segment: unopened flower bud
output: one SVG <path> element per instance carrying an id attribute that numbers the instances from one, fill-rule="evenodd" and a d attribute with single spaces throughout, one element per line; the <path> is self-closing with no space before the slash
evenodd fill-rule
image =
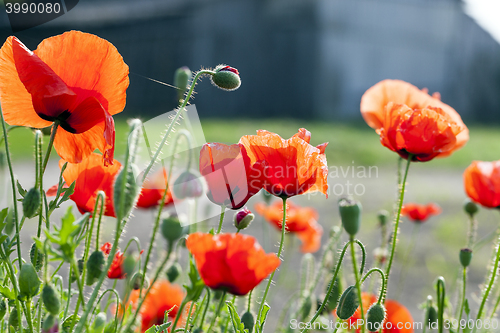
<path id="1" fill-rule="evenodd" d="M 0 301 L 0 320 L 2 320 L 3 319 L 5 315 L 7 310 L 7 306 L 5 301 L 6 300 L 2 299 Z"/>
<path id="2" fill-rule="evenodd" d="M 140 192 L 140 186 L 137 184 L 135 176 L 133 171 L 133 167 L 129 165 L 128 169 L 122 168 L 119 173 L 115 180 L 114 186 L 114 190 L 113 203 L 114 207 L 117 217 L 121 219 L 129 215 L 135 204 L 139 196 Z M 122 182 L 124 177 L 125 179 L 125 187 L 122 191 Z"/>
<path id="3" fill-rule="evenodd" d="M 136 272 L 132 278 L 131 281 L 131 285 L 132 289 L 137 290 L 141 289 L 141 285 L 143 277 L 143 273 L 141 272 Z M 146 278 L 144 278 L 144 282 L 143 289 L 147 289 L 149 286 L 149 281 L 146 276 Z"/>
<path id="4" fill-rule="evenodd" d="M 191 70 L 186 66 L 184 66 L 177 69 L 174 75 L 174 86 L 178 88 L 178 100 L 181 100 L 187 88 L 190 79 L 192 75 L 192 74 Z"/>
<path id="5" fill-rule="evenodd" d="M 163 236 L 167 241 L 171 243 L 180 238 L 187 233 L 187 229 L 181 225 L 177 215 L 172 215 L 168 217 L 163 219 L 161 227 L 161 231 Z"/>
<path id="6" fill-rule="evenodd" d="M 460 254 L 459 256 L 461 264 L 464 267 L 468 267 L 470 264 L 472 257 L 473 254 L 471 249 L 467 248 L 465 248 L 460 250 Z"/>
<path id="7" fill-rule="evenodd" d="M 248 311 L 244 313 L 241 318 L 241 323 L 243 323 L 244 327 L 244 329 L 248 330 L 249 333 L 252 333 L 253 331 L 254 325 L 255 323 L 253 315 L 252 316 L 251 312 Z"/>
<path id="8" fill-rule="evenodd" d="M 472 217 L 477 213 L 479 209 L 476 203 L 475 203 L 469 199 L 466 199 L 463 205 L 464 211 Z"/>
<path id="9" fill-rule="evenodd" d="M 376 332 L 380 330 L 385 319 L 386 315 L 386 311 L 383 305 L 378 303 L 374 303 L 369 309 L 367 313 L 367 322 L 366 326 L 369 332 Z"/>
<path id="10" fill-rule="evenodd" d="M 334 285 L 327 301 L 326 306 L 329 312 L 333 311 L 337 306 L 339 300 L 340 292 L 340 285 L 339 278 L 336 278 L 335 282 L 334 280 Z M 326 289 L 327 293 L 330 286 L 330 282 Z"/>
<path id="11" fill-rule="evenodd" d="M 221 89 L 228 91 L 232 91 L 237 89 L 241 86 L 241 81 L 238 70 L 232 67 L 224 65 L 218 65 L 215 69 L 215 73 L 211 77 L 211 82 L 216 86 Z"/>
<path id="12" fill-rule="evenodd" d="M 203 184 L 200 178 L 200 176 L 190 171 L 186 171 L 181 174 L 178 177 L 175 181 L 172 187 L 172 191 L 176 199 L 196 198 L 201 196 L 204 192 Z"/>
<path id="13" fill-rule="evenodd" d="M 131 276 L 135 269 L 137 262 L 133 255 L 125 255 L 122 264 L 122 268 L 125 274 L 126 274 L 129 276 Z"/>
<path id="14" fill-rule="evenodd" d="M 341 198 L 338 204 L 342 222 L 342 224 L 347 233 L 352 236 L 355 236 L 359 229 L 360 225 L 360 219 L 361 211 L 362 207 L 360 203 L 353 200 L 349 198 Z"/>
<path id="15" fill-rule="evenodd" d="M 358 294 L 355 286 L 353 285 L 347 288 L 340 297 L 339 302 L 337 309 L 337 317 L 343 320 L 346 320 L 353 316 L 359 306 Z"/>
<path id="16" fill-rule="evenodd" d="M 17 310 L 17 307 L 13 307 L 10 313 L 8 321 L 8 325 L 13 327 L 16 329 L 18 328 L 19 324 L 19 318 Z"/>
<path id="17" fill-rule="evenodd" d="M 201 328 L 197 328 L 192 332 L 195 333 L 203 333 L 203 330 Z"/>
<path id="18" fill-rule="evenodd" d="M 31 188 L 26 194 L 22 202 L 23 202 L 23 213 L 26 218 L 32 218 L 37 215 L 40 207 L 41 201 L 41 194 L 39 189 L 37 188 Z"/>
<path id="19" fill-rule="evenodd" d="M 46 284 L 43 288 L 41 297 L 44 305 L 48 312 L 56 317 L 59 313 L 60 309 L 60 299 L 58 294 L 55 288 L 50 284 Z"/>
<path id="20" fill-rule="evenodd" d="M 104 329 L 106 322 L 107 316 L 106 318 L 106 313 L 102 312 L 101 312 L 96 315 L 96 316 L 92 326 L 93 330 L 93 332 L 102 332 Z"/>
<path id="21" fill-rule="evenodd" d="M 83 272 L 84 265 L 84 261 L 83 259 L 79 259 L 77 262 L 77 264 L 79 276 L 81 276 Z M 75 271 L 73 270 L 72 269 L 71 276 L 71 283 L 73 283 L 77 281 L 77 275 Z"/>
<path id="22" fill-rule="evenodd" d="M 93 285 L 100 277 L 104 269 L 105 264 L 105 260 L 103 252 L 96 250 L 89 257 L 87 264 L 87 274 L 86 285 Z"/>
<path id="23" fill-rule="evenodd" d="M 312 296 L 310 295 L 306 295 L 303 302 L 301 309 L 301 314 L 300 312 L 301 319 L 305 319 L 308 318 L 312 308 Z"/>
<path id="24" fill-rule="evenodd" d="M 38 276 L 34 267 L 31 263 L 24 263 L 21 267 L 19 278 L 19 287 L 21 296 L 32 297 L 38 294 L 40 287 L 41 282 Z"/>
<path id="25" fill-rule="evenodd" d="M 35 243 L 33 243 L 30 250 L 30 260 L 31 262 L 34 266 L 37 272 L 39 272 L 43 266 L 44 262 L 45 255 L 38 249 Z M 35 260 L 35 252 L 37 257 L 36 259 L 36 262 L 34 262 Z"/>
<path id="26" fill-rule="evenodd" d="M 42 329 L 42 333 L 57 333 L 58 331 L 58 325 L 56 316 L 50 314 L 43 319 Z"/>
<path id="27" fill-rule="evenodd" d="M 244 207 L 234 215 L 234 224 L 237 229 L 242 230 L 248 227 L 253 220 L 254 219 L 254 215 L 250 210 L 245 207 Z"/>
<path id="28" fill-rule="evenodd" d="M 432 325 L 438 321 L 438 316 L 436 308 L 432 305 L 430 305 L 427 309 L 426 315 L 426 319 L 427 325 L 431 326 Z"/>
<path id="29" fill-rule="evenodd" d="M 173 264 L 167 269 L 166 274 L 169 282 L 173 283 L 180 275 L 182 271 L 182 268 L 178 262 L 176 262 Z"/>
<path id="30" fill-rule="evenodd" d="M 386 210 L 380 210 L 377 215 L 377 216 L 380 226 L 383 226 L 387 224 L 387 222 L 389 214 Z"/>

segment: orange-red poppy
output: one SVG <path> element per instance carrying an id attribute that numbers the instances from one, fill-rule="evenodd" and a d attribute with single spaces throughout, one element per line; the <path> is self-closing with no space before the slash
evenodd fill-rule
<path id="1" fill-rule="evenodd" d="M 473 161 L 470 166 L 467 167 L 463 174 L 465 189 L 468 196 L 474 201 L 486 207 L 493 208 L 500 208 L 500 160 L 498 161 L 491 162 L 479 161 Z"/>
<path id="2" fill-rule="evenodd" d="M 457 148 L 457 137 L 463 130 L 449 115 L 439 108 L 428 107 L 421 109 L 412 109 L 403 104 L 396 104 L 389 102 L 385 108 L 385 115 L 382 126 L 376 131 L 380 136 L 381 143 L 388 148 L 397 153 L 403 158 L 407 159 L 410 153 L 413 157 L 412 160 L 423 162 L 431 160 L 438 156 L 448 155 Z"/>
<path id="3" fill-rule="evenodd" d="M 164 168 L 158 172 L 154 174 L 143 183 L 141 193 L 139 196 L 136 206 L 140 208 L 145 208 L 145 209 L 158 206 L 160 201 L 163 197 L 166 188 L 167 182 L 167 172 Z M 170 189 L 169 189 L 165 197 L 165 206 L 173 203 L 173 198 Z"/>
<path id="4" fill-rule="evenodd" d="M 159 279 L 151 287 L 140 310 L 141 324 L 141 332 L 145 332 L 149 328 L 154 325 L 160 325 L 164 323 L 164 315 L 167 310 L 171 310 L 168 316 L 169 320 L 173 321 L 177 314 L 182 301 L 185 295 L 181 287 L 175 284 L 171 284 L 166 280 Z M 139 290 L 132 290 L 129 301 L 135 311 L 139 298 Z M 178 323 L 177 328 L 184 327 L 188 313 L 187 312 L 190 306 L 190 303 L 185 306 L 185 311 L 182 315 Z"/>
<path id="5" fill-rule="evenodd" d="M 196 262 L 197 267 L 201 277 L 206 285 L 211 288 L 225 290 L 232 294 L 239 296 L 245 295 L 255 288 L 258 284 L 279 266 L 280 261 L 275 254 L 266 254 L 254 237 L 248 235 L 238 234 L 220 234 L 214 235 L 202 233 L 195 233 L 189 235 L 186 242 L 186 246 L 193 256 Z"/>
<path id="6" fill-rule="evenodd" d="M 60 124 L 55 137 L 54 146 L 60 157 L 72 163 L 80 163 L 96 149 L 102 151 L 105 165 L 113 163 L 115 133 L 114 122 L 112 116 L 122 111 L 125 105 L 126 91 L 129 84 L 128 67 L 115 47 L 107 41 L 96 36 L 76 31 L 72 31 L 43 40 L 35 51 L 31 51 L 15 37 L 9 37 L 0 50 L 0 98 L 5 120 L 8 124 L 41 128 L 49 126 L 56 121 Z"/>
<path id="7" fill-rule="evenodd" d="M 286 220 L 286 230 L 295 235 L 300 239 L 302 244 L 301 251 L 305 253 L 312 253 L 318 251 L 321 245 L 321 238 L 323 233 L 323 229 L 317 221 L 318 217 L 318 213 L 315 209 L 308 207 L 301 207 L 296 205 L 289 201 L 287 201 Z M 268 206 L 263 203 L 257 203 L 255 206 L 255 210 L 277 229 L 281 231 L 283 216 L 283 208 L 282 203 L 277 201 L 273 204 Z"/>
<path id="8" fill-rule="evenodd" d="M 124 279 L 127 275 L 123 267 L 124 257 L 124 253 L 123 253 L 119 250 L 117 250 L 115 256 L 109 269 L 107 275 L 109 279 Z"/>
<path id="9" fill-rule="evenodd" d="M 410 312 L 402 305 L 396 301 L 392 300 L 386 300 L 385 304 L 386 312 L 386 319 L 382 326 L 384 328 L 378 332 L 383 333 L 414 333 L 414 327 L 413 329 L 414 322 Z M 370 306 L 377 301 L 377 297 L 372 294 L 366 293 L 362 293 L 363 311 L 364 309 L 366 320 L 366 313 Z M 348 319 L 351 327 L 356 327 L 356 323 L 358 319 L 361 319 L 360 312 L 361 314 L 359 307 L 353 316 Z M 360 328 L 356 331 L 359 332 Z"/>
<path id="10" fill-rule="evenodd" d="M 226 145 L 221 143 L 209 143 L 204 144 L 200 152 L 200 172 L 204 177 L 208 185 L 208 191 L 207 195 L 210 200 L 216 204 L 233 209 L 238 209 L 245 205 L 248 200 L 262 188 L 261 171 L 257 169 L 257 165 L 251 166 L 250 159 L 247 154 L 245 147 L 241 144 Z"/>
<path id="11" fill-rule="evenodd" d="M 437 215 L 441 213 L 441 209 L 437 204 L 431 203 L 424 205 L 413 203 L 408 203 L 403 206 L 401 211 L 401 215 L 406 216 L 412 221 L 418 223 L 422 223 L 426 220 L 432 215 Z"/>
<path id="12" fill-rule="evenodd" d="M 310 132 L 302 128 L 297 134 L 286 140 L 282 139 L 279 135 L 263 130 L 257 131 L 257 135 L 244 136 L 240 139 L 240 143 L 244 145 L 252 165 L 260 165 L 257 169 L 261 170 L 263 186 L 269 193 L 283 198 L 287 198 L 296 195 L 318 191 L 327 195 L 328 186 L 327 182 L 328 170 L 326 157 L 324 153 L 327 143 L 322 144 L 316 147 L 309 144 L 311 136 Z"/>

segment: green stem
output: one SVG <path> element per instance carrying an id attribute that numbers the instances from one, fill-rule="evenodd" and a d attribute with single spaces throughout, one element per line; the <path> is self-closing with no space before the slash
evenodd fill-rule
<path id="1" fill-rule="evenodd" d="M 465 267 L 463 267 L 463 282 L 461 299 L 460 306 L 459 320 L 458 322 L 460 323 L 464 309 L 465 305 L 466 287 L 467 272 L 467 268 Z M 460 325 L 458 325 L 457 333 L 458 332 L 460 331 Z"/>
<path id="2" fill-rule="evenodd" d="M 476 320 L 480 320 L 487 300 L 492 289 L 495 281 L 498 274 L 498 270 L 500 258 L 500 237 L 496 246 L 496 251 L 497 251 L 495 259 L 493 268 L 491 272 L 490 280 L 486 289 L 483 293 L 482 301 L 481 302 L 476 319 Z"/>
<path id="3" fill-rule="evenodd" d="M 247 310 L 249 313 L 251 310 L 251 303 L 253 290 L 251 290 L 248 295 L 248 299 Z"/>
<path id="4" fill-rule="evenodd" d="M 212 329 L 213 325 L 215 324 L 216 320 L 218 317 L 222 308 L 225 303 L 226 294 L 227 292 L 225 291 L 224 290 L 219 303 L 219 304 L 210 324 L 209 329 L 208 328 L 207 332 L 213 332 Z"/>
<path id="5" fill-rule="evenodd" d="M 355 283 L 357 291 L 359 304 L 361 319 L 362 321 L 361 332 L 364 333 L 365 331 L 363 306 L 361 288 L 360 277 L 357 268 L 356 255 L 354 245 L 354 236 L 351 235 L 350 239 L 350 243 L 352 262 L 355 279 Z"/>
<path id="6" fill-rule="evenodd" d="M 38 184 L 41 195 L 43 196 L 44 191 L 43 188 L 43 172 L 41 168 L 42 164 L 41 165 L 42 154 L 41 156 L 42 140 L 42 132 L 37 130 L 35 133 L 35 149 L 36 171 L 36 181 L 35 188 Z M 41 235 L 42 226 L 43 220 L 43 200 L 41 200 L 40 204 L 38 229 L 37 230 L 37 238 L 40 239 Z M 34 258 L 33 262 L 36 263 L 38 258 L 38 249 L 39 248 L 35 247 Z"/>
<path id="7" fill-rule="evenodd" d="M 202 329 L 203 328 L 203 324 L 209 307 L 210 305 L 210 297 L 211 295 L 210 290 L 207 286 L 206 288 L 207 294 L 207 302 L 202 315 L 201 320 L 199 327 L 200 328 Z"/>
<path id="8" fill-rule="evenodd" d="M 72 319 L 71 328 L 76 324 L 76 320 L 77 314 L 79 310 L 80 305 L 84 306 L 85 308 L 85 304 L 83 296 L 84 295 L 83 291 L 83 287 L 82 283 L 81 278 L 76 260 L 72 257 L 71 264 L 72 268 L 75 272 L 75 275 L 77 279 L 77 283 L 79 291 L 79 297 L 77 301 L 76 306 L 74 313 L 74 315 Z"/>
<path id="9" fill-rule="evenodd" d="M 218 227 L 216 234 L 219 234 L 221 232 L 224 218 L 225 212 L 225 208 L 226 208 L 223 204 L 221 207 L 220 219 Z"/>
<path id="10" fill-rule="evenodd" d="M 281 238 L 279 248 L 277 255 L 277 256 L 280 260 L 283 248 L 285 236 L 286 228 L 286 202 L 287 198 L 282 198 L 283 204 L 283 216 L 282 223 Z M 267 283 L 263 298 L 261 302 L 257 316 L 257 318 L 260 318 L 262 312 L 265 304 L 265 301 L 267 297 L 274 275 L 277 269 L 275 269 L 271 274 Z"/>
<path id="11" fill-rule="evenodd" d="M 387 282 L 388 282 L 391 269 L 395 253 L 397 238 L 398 231 L 400 219 L 404 198 L 406 183 L 407 178 L 410 165 L 413 155 L 409 154 L 407 158 L 407 163 L 403 179 L 400 186 L 400 193 L 398 209 L 394 226 L 394 231 L 392 236 L 392 240 L 391 251 L 385 273 L 386 278 Z M 385 295 L 384 298 L 385 300 Z"/>
<path id="12" fill-rule="evenodd" d="M 194 307 L 195 302 L 191 302 L 190 308 L 189 308 L 188 312 L 188 316 L 186 320 L 186 324 L 184 330 L 185 333 L 188 333 L 188 327 L 190 323 L 192 310 L 193 310 L 193 305 Z"/>
<path id="13" fill-rule="evenodd" d="M 437 297 L 438 309 L 438 331 L 439 333 L 443 333 L 444 325 L 444 310 L 446 293 L 445 292 L 445 284 L 444 279 L 443 277 L 439 277 L 436 284 Z"/>
<path id="14" fill-rule="evenodd" d="M 54 121 L 54 122 L 50 137 L 49 142 L 45 156 L 42 168 L 42 176 L 45 171 L 50 155 L 55 138 L 56 133 L 59 125 L 59 121 L 58 120 Z"/>
<path id="15" fill-rule="evenodd" d="M 184 300 L 181 303 L 180 308 L 179 306 L 179 311 L 177 313 L 176 317 L 172 326 L 171 332 L 175 332 L 175 329 L 182 314 L 182 312 L 184 308 L 187 303 L 184 298 Z M 125 331 L 128 332 L 128 330 Z"/>
<path id="16" fill-rule="evenodd" d="M 26 307 L 25 311 L 27 323 L 28 323 L 28 327 L 30 332 L 34 332 L 33 327 L 33 325 L 31 313 L 31 298 L 29 297 L 26 302 Z M 19 326 L 23 325 L 22 324 L 22 321 L 19 321 Z"/>
<path id="17" fill-rule="evenodd" d="M 19 327 L 20 333 L 24 332 L 23 331 L 22 322 L 20 319 L 21 317 L 22 309 L 21 304 L 18 298 L 19 292 L 19 288 L 17 282 L 17 277 L 16 277 L 12 263 L 4 252 L 0 247 L 0 254 L 7 268 L 9 277 L 10 278 L 13 285 L 13 290 L 15 298 L 15 304 L 19 319 L 19 323 L 20 323 Z"/>
<path id="18" fill-rule="evenodd" d="M 373 268 L 369 270 L 361 280 L 361 283 L 363 283 L 372 273 L 377 272 L 380 274 L 382 280 L 381 287 L 379 294 L 378 301 L 379 305 L 382 301 L 385 293 L 386 285 L 386 280 L 384 272 L 379 268 Z"/>
<path id="19" fill-rule="evenodd" d="M 403 261 L 399 280 L 398 285 L 398 291 L 395 300 L 399 300 L 404 288 L 406 278 L 410 261 L 410 256 L 415 246 L 416 240 L 420 230 L 420 223 L 416 222 L 413 227 L 412 232 L 411 238 Z"/>

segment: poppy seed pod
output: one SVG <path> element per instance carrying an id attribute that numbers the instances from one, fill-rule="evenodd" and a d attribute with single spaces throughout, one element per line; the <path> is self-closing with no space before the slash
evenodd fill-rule
<path id="1" fill-rule="evenodd" d="M 360 225 L 360 219 L 361 211 L 362 207 L 360 203 L 350 198 L 343 198 L 338 201 L 340 215 L 341 215 L 342 224 L 346 232 L 351 236 L 355 236 L 359 229 Z"/>
<path id="2" fill-rule="evenodd" d="M 196 198 L 201 196 L 204 192 L 203 184 L 201 180 L 200 181 L 200 176 L 196 174 L 191 171 L 185 171 L 176 179 L 173 185 L 172 191 L 176 199 Z"/>
<path id="3" fill-rule="evenodd" d="M 167 269 L 166 274 L 169 282 L 173 283 L 179 276 L 181 274 L 182 270 L 182 268 L 178 262 L 176 262 L 173 264 Z"/>
<path id="4" fill-rule="evenodd" d="M 51 314 L 48 314 L 43 321 L 42 328 L 42 332 L 45 333 L 54 333 L 58 332 L 58 327 L 57 321 L 55 316 Z"/>
<path id="5" fill-rule="evenodd" d="M 26 218 L 32 218 L 37 215 L 38 211 L 40 207 L 41 199 L 41 194 L 39 189 L 37 188 L 31 188 L 26 194 L 22 202 L 23 204 L 23 213 Z"/>
<path id="6" fill-rule="evenodd" d="M 469 266 L 472 258 L 473 253 L 471 249 L 467 248 L 463 248 L 465 249 L 461 249 L 460 252 L 459 256 L 461 264 L 464 268 Z"/>
<path id="7" fill-rule="evenodd" d="M 377 216 L 380 226 L 385 226 L 387 223 L 387 221 L 389 214 L 386 210 L 380 210 L 377 215 Z"/>
<path id="8" fill-rule="evenodd" d="M 179 220 L 177 215 L 173 214 L 173 215 L 163 219 L 161 226 L 161 231 L 164 238 L 170 243 L 172 243 L 187 233 L 187 228 L 182 226 Z"/>
<path id="9" fill-rule="evenodd" d="M 369 332 L 375 332 L 379 331 L 384 321 L 386 316 L 386 312 L 385 308 L 382 304 L 376 303 L 375 302 L 369 309 L 367 313 L 367 324 L 366 326 Z"/>
<path id="10" fill-rule="evenodd" d="M 30 258 L 31 262 L 34 266 L 37 272 L 43 267 L 45 256 L 39 249 L 38 250 L 35 243 L 33 243 L 30 250 Z M 34 262 L 35 260 L 35 252 L 37 252 L 37 255 L 36 262 Z"/>
<path id="11" fill-rule="evenodd" d="M 187 88 L 189 81 L 192 75 L 192 74 L 191 70 L 186 66 L 184 66 L 177 69 L 174 75 L 174 86 L 178 88 L 178 100 L 182 99 Z"/>
<path id="12" fill-rule="evenodd" d="M 477 213 L 479 209 L 478 208 L 477 204 L 476 204 L 472 201 L 470 199 L 466 199 L 464 202 L 463 207 L 465 212 L 472 217 Z"/>
<path id="13" fill-rule="evenodd" d="M 19 278 L 19 287 L 21 296 L 32 297 L 38 294 L 40 287 L 41 282 L 39 278 L 33 265 L 29 263 L 24 263 L 21 267 Z"/>
<path id="14" fill-rule="evenodd" d="M 104 269 L 105 261 L 104 255 L 102 251 L 95 250 L 89 257 L 87 264 L 87 275 L 86 284 L 91 285 L 95 283 L 100 277 Z"/>
<path id="15" fill-rule="evenodd" d="M 254 318 L 251 312 L 248 311 L 244 313 L 241 318 L 241 322 L 243 323 L 244 327 L 244 329 L 248 330 L 248 333 L 252 333 L 253 331 L 254 325 L 255 323 Z"/>
<path id="16" fill-rule="evenodd" d="M 56 317 L 59 313 L 60 309 L 60 299 L 58 294 L 56 290 L 52 285 L 48 284 L 46 284 L 43 288 L 41 297 L 44 305 L 48 312 Z"/>
<path id="17" fill-rule="evenodd" d="M 244 208 L 237 212 L 234 216 L 234 224 L 237 229 L 242 230 L 248 227 L 253 220 L 254 219 L 254 215 L 250 210 L 245 207 Z"/>
<path id="18" fill-rule="evenodd" d="M 337 317 L 343 320 L 346 320 L 353 316 L 359 306 L 358 294 L 355 286 L 351 285 L 344 291 L 339 300 L 339 303 L 337 309 Z"/>
<path id="19" fill-rule="evenodd" d="M 228 91 L 232 91 L 237 89 L 241 86 L 241 81 L 238 70 L 232 67 L 224 65 L 218 65 L 215 69 L 215 73 L 211 76 L 211 80 L 212 84 L 221 89 Z"/>

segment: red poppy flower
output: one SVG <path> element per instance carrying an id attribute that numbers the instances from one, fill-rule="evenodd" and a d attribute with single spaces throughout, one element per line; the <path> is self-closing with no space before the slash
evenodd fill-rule
<path id="1" fill-rule="evenodd" d="M 158 206 L 160 201 L 163 197 L 166 188 L 167 182 L 167 171 L 163 169 L 153 175 L 149 178 L 143 183 L 141 193 L 138 199 L 136 206 L 145 209 Z M 173 198 L 170 190 L 168 190 L 165 199 L 165 206 L 173 203 Z"/>
<path id="2" fill-rule="evenodd" d="M 302 244 L 301 251 L 304 253 L 312 253 L 318 251 L 321 245 L 321 237 L 323 233 L 323 229 L 317 221 L 318 217 L 317 211 L 312 208 L 298 206 L 287 200 L 286 223 L 285 230 L 294 234 L 300 239 Z M 254 209 L 277 229 L 281 231 L 283 216 L 283 210 L 282 203 L 277 201 L 273 205 L 268 206 L 263 203 L 257 203 Z"/>
<path id="3" fill-rule="evenodd" d="M 386 312 L 386 319 L 382 326 L 384 328 L 378 332 L 382 333 L 414 333 L 413 325 L 414 321 L 409 311 L 401 304 L 393 300 L 386 300 L 385 304 Z M 364 309 L 366 320 L 366 311 L 368 311 L 369 307 L 377 301 L 377 297 L 368 293 L 362 293 L 363 311 Z M 359 307 L 351 318 L 347 319 L 352 327 L 356 327 L 356 320 L 361 319 Z M 356 331 L 359 332 L 360 328 Z"/>
<path id="4" fill-rule="evenodd" d="M 262 182 L 260 178 L 261 173 L 256 165 L 252 167 L 245 148 L 242 144 L 227 145 L 219 143 L 209 143 L 204 144 L 200 152 L 200 172 L 204 177 L 208 185 L 208 191 L 207 196 L 213 203 L 233 209 L 238 209 L 245 205 L 248 200 L 262 188 Z"/>
<path id="5" fill-rule="evenodd" d="M 56 134 L 54 144 L 55 149 L 62 158 L 72 163 L 80 163 L 96 149 L 102 150 L 105 165 L 113 163 L 115 133 L 113 115 L 122 111 L 125 105 L 126 91 L 129 83 L 127 66 L 114 46 L 107 41 L 93 35 L 76 31 L 72 31 L 44 40 L 33 53 L 15 37 L 9 37 L 0 50 L 0 98 L 5 120 L 8 124 L 38 128 L 44 128 L 57 121 L 60 125 Z"/>
<path id="6" fill-rule="evenodd" d="M 262 130 L 257 131 L 257 135 L 251 136 L 244 136 L 240 139 L 240 143 L 244 145 L 253 166 L 259 162 L 262 173 L 263 186 L 269 193 L 283 198 L 287 198 L 296 195 L 318 191 L 322 192 L 327 196 L 328 185 L 327 183 L 328 169 L 326 157 L 324 153 L 327 143 L 314 147 L 309 144 L 311 133 L 305 129 L 301 128 L 298 133 L 288 140 L 284 140 L 277 134 Z"/>
<path id="7" fill-rule="evenodd" d="M 441 109 L 437 108 L 429 107 L 422 109 L 412 109 L 405 105 L 389 102 L 385 108 L 385 117 L 383 120 L 383 126 L 376 131 L 380 136 L 380 140 L 383 145 L 399 154 L 403 158 L 407 159 L 409 154 L 413 155 L 413 161 L 425 162 L 443 154 L 448 155 L 452 151 L 457 149 L 457 136 L 463 129 L 453 121 L 451 117 Z"/>
<path id="8" fill-rule="evenodd" d="M 431 203 L 426 205 L 422 205 L 414 203 L 408 203 L 403 206 L 401 211 L 401 215 L 408 216 L 411 221 L 418 223 L 422 223 L 426 220 L 432 215 L 437 215 L 441 213 L 440 207 L 435 204 Z"/>
<path id="9" fill-rule="evenodd" d="M 429 107 L 438 108 L 448 115 L 462 130 L 456 137 L 456 143 L 454 148 L 449 151 L 440 153 L 440 157 L 448 156 L 453 152 L 464 146 L 469 139 L 469 133 L 459 114 L 451 107 L 440 100 L 440 94 L 436 93 L 429 95 L 427 89 L 421 90 L 409 83 L 399 80 L 383 80 L 366 91 L 361 100 L 360 110 L 363 117 L 369 126 L 375 129 L 379 129 L 384 126 L 386 114 L 385 107 L 390 102 L 397 104 L 403 104 L 412 109 L 423 109 Z"/>
<path id="10" fill-rule="evenodd" d="M 500 208 L 500 160 L 498 161 L 491 162 L 477 161 L 473 161 L 471 165 L 467 167 L 463 174 L 465 189 L 468 196 L 474 201 L 486 207 L 493 208 Z"/>
<path id="11" fill-rule="evenodd" d="M 169 313 L 168 317 L 172 322 L 177 315 L 181 303 L 185 295 L 181 287 L 177 285 L 171 284 L 166 280 L 157 280 L 150 289 L 140 310 L 141 324 L 141 332 L 145 332 L 149 328 L 154 325 L 160 325 L 164 323 L 164 315 L 166 311 L 172 309 Z M 136 309 L 139 298 L 139 290 L 133 290 L 129 300 L 134 310 Z M 188 314 L 187 312 L 190 307 L 190 303 L 185 307 L 185 311 L 180 318 L 177 327 L 180 328 L 185 326 L 185 317 L 186 319 Z"/>
<path id="12" fill-rule="evenodd" d="M 196 262 L 197 267 L 201 277 L 206 285 L 213 289 L 221 289 L 226 290 L 230 293 L 239 296 L 245 295 L 255 288 L 258 284 L 279 266 L 280 261 L 275 254 L 266 254 L 253 236 L 238 234 L 221 234 L 215 235 L 200 233 L 189 234 L 186 242 L 186 246 L 193 256 Z"/>
<path id="13" fill-rule="evenodd" d="M 124 279 L 127 275 L 123 267 L 124 258 L 124 254 L 119 250 L 117 250 L 107 275 L 109 279 Z"/>
<path id="14" fill-rule="evenodd" d="M 101 250 L 106 256 L 110 253 L 112 248 L 112 244 L 108 242 L 107 242 L 102 245 Z"/>

